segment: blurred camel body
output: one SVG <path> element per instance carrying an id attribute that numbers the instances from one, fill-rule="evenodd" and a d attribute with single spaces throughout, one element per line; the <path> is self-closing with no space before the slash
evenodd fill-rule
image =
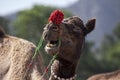
<path id="1" fill-rule="evenodd" d="M 117 71 L 106 73 L 94 75 L 91 77 L 87 79 L 89 80 L 120 80 L 120 70 L 117 70 Z"/>
<path id="2" fill-rule="evenodd" d="M 0 29 L 0 80 L 40 80 L 41 75 L 43 67 L 42 62 L 42 58 L 40 54 L 38 54 L 36 58 L 34 60 L 32 66 L 31 66 L 29 71 L 27 73 L 26 71 L 30 62 L 31 62 L 31 59 L 34 53 L 34 51 L 36 47 L 33 43 L 30 42 L 20 38 L 15 37 L 8 35 L 5 34 L 1 28 Z M 46 79 L 41 79 L 44 80 L 48 80 Z"/>

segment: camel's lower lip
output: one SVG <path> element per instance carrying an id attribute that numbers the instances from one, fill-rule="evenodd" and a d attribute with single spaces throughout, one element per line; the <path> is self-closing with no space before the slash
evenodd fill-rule
<path id="1" fill-rule="evenodd" d="M 59 44 L 58 40 L 56 41 L 48 41 L 47 45 L 45 46 L 45 50 L 48 54 L 52 54 L 57 53 L 57 52 L 59 49 Z"/>
<path id="2" fill-rule="evenodd" d="M 55 50 L 59 47 L 51 47 L 45 46 L 45 48 L 47 51 L 50 50 Z"/>

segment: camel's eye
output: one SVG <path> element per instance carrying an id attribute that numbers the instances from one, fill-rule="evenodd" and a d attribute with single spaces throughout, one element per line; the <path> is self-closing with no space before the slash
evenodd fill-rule
<path id="1" fill-rule="evenodd" d="M 55 26 L 53 27 L 52 28 L 53 31 L 58 31 L 59 29 L 59 28 Z"/>

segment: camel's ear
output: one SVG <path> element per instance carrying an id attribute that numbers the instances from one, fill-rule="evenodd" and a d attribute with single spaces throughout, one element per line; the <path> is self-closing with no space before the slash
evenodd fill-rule
<path id="1" fill-rule="evenodd" d="M 86 35 L 92 31 L 95 27 L 96 19 L 91 19 L 90 21 L 89 19 L 85 26 L 86 30 L 85 36 Z"/>

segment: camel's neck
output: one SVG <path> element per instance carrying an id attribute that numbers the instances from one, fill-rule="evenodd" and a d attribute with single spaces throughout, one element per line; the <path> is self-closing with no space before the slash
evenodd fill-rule
<path id="1" fill-rule="evenodd" d="M 53 65 L 51 67 L 51 72 L 52 78 L 49 80 L 60 80 L 58 79 L 57 78 L 64 78 L 64 79 L 75 78 L 75 75 L 76 65 L 65 60 L 61 58 L 58 58 L 58 59 L 54 61 Z M 56 75 L 58 77 L 56 78 L 55 78 Z M 74 80 L 75 79 L 73 79 L 73 80 Z"/>
<path id="2" fill-rule="evenodd" d="M 51 76 L 49 80 L 75 80 L 76 68 L 80 57 L 83 43 L 84 40 L 80 42 L 76 45 L 76 47 L 72 49 L 74 51 L 69 50 L 68 49 L 66 53 L 66 51 L 61 51 L 63 50 L 65 49 L 61 49 L 61 50 L 58 57 L 57 58 L 54 62 L 51 67 Z"/>

